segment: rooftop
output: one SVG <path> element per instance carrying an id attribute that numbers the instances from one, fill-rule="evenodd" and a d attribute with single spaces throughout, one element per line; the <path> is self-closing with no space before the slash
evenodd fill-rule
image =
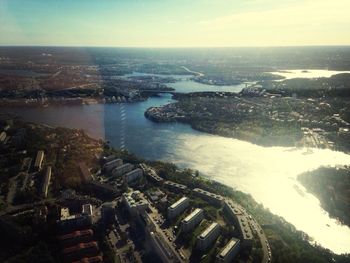
<path id="1" fill-rule="evenodd" d="M 187 197 L 183 197 L 181 198 L 169 207 L 171 208 L 169 209 L 174 209 L 182 203 L 186 201 L 187 200 L 189 199 Z"/>
<path id="2" fill-rule="evenodd" d="M 189 222 L 194 218 L 200 213 L 204 210 L 201 210 L 203 209 L 197 208 L 183 220 L 184 223 L 188 223 Z"/>
<path id="3" fill-rule="evenodd" d="M 220 252 L 219 257 L 221 258 L 225 258 L 228 253 L 237 245 L 238 245 L 240 241 L 238 240 L 240 239 L 232 238 L 226 245 L 222 251 Z"/>
<path id="4" fill-rule="evenodd" d="M 219 224 L 215 222 L 213 222 L 210 226 L 203 231 L 200 236 L 201 239 L 205 239 L 212 231 L 214 231 L 215 228 L 219 227 Z"/>

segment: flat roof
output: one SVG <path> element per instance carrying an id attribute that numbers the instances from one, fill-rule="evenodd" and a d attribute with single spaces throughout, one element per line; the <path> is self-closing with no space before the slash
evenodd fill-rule
<path id="1" fill-rule="evenodd" d="M 219 257 L 224 258 L 225 258 L 230 251 L 237 245 L 238 245 L 240 241 L 238 240 L 240 239 L 232 238 L 226 245 L 222 251 L 220 252 Z"/>
<path id="2" fill-rule="evenodd" d="M 210 192 L 207 191 L 200 188 L 196 188 L 192 190 L 195 192 L 201 193 L 214 198 L 221 200 L 225 199 L 220 195 Z"/>
<path id="3" fill-rule="evenodd" d="M 236 215 L 242 214 L 242 211 L 241 210 L 234 202 L 230 201 L 226 201 L 225 203 L 232 212 Z"/>
<path id="4" fill-rule="evenodd" d="M 187 188 L 187 186 L 180 184 L 170 181 L 167 181 L 163 184 L 171 185 L 176 187 L 183 188 L 183 189 Z"/>
<path id="5" fill-rule="evenodd" d="M 186 223 L 190 221 L 200 213 L 203 211 L 202 209 L 198 208 L 196 208 L 193 212 L 186 217 L 186 218 L 182 221 Z"/>
<path id="6" fill-rule="evenodd" d="M 44 151 L 40 150 L 37 152 L 35 163 L 34 167 L 35 166 L 36 167 L 40 166 L 43 160 L 44 156 Z"/>
<path id="7" fill-rule="evenodd" d="M 208 235 L 212 233 L 213 230 L 220 226 L 219 225 L 219 224 L 215 222 L 214 222 L 202 232 L 200 236 L 201 239 L 205 239 Z"/>
<path id="8" fill-rule="evenodd" d="M 83 209 L 82 213 L 85 213 L 89 215 L 92 215 L 92 205 L 90 204 L 84 204 L 82 208 L 83 208 L 82 211 Z"/>
<path id="9" fill-rule="evenodd" d="M 242 234 L 242 238 L 245 239 L 252 239 L 253 237 L 251 229 L 249 225 L 247 217 L 242 215 L 237 215 L 237 219 L 239 224 L 240 230 Z"/>
<path id="10" fill-rule="evenodd" d="M 188 198 L 184 196 L 184 197 L 181 198 L 170 206 L 170 209 L 174 209 L 181 204 L 187 200 L 188 200 Z"/>

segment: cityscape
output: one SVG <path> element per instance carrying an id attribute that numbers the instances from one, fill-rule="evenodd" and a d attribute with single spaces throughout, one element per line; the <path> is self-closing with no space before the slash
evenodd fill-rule
<path id="1" fill-rule="evenodd" d="M 350 263 L 350 15 L 350 4 L 348 0 L 238 1 L 211 0 L 135 1 L 112 0 L 96 1 L 50 1 L 0 0 L 0 262 L 9 263 L 301 263 Z"/>

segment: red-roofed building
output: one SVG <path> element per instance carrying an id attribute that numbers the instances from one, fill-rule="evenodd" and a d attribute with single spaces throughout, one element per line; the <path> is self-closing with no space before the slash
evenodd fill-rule
<path id="1" fill-rule="evenodd" d="M 74 246 L 69 247 L 64 249 L 63 251 L 63 255 L 64 257 L 67 261 L 71 261 L 78 260 L 85 257 L 93 257 L 98 255 L 99 250 L 97 242 L 90 242 L 86 243 L 80 243 Z"/>
<path id="2" fill-rule="evenodd" d="M 87 230 L 75 231 L 64 235 L 58 236 L 58 239 L 61 244 L 61 245 L 66 247 L 68 246 L 72 246 L 79 243 L 84 243 L 92 241 L 93 237 L 93 230 L 89 229 L 85 229 Z"/>

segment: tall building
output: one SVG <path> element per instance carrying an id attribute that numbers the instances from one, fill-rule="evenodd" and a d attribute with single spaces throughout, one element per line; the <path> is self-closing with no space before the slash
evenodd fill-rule
<path id="1" fill-rule="evenodd" d="M 142 177 L 143 175 L 143 170 L 139 168 L 138 168 L 136 169 L 135 169 L 125 174 L 125 178 L 128 184 L 129 183 L 130 183 Z"/>
<path id="2" fill-rule="evenodd" d="M 240 251 L 240 240 L 235 238 L 232 238 L 221 251 L 217 256 L 217 261 L 220 262 L 225 263 L 232 262 L 232 261 Z"/>
<path id="3" fill-rule="evenodd" d="M 102 205 L 101 211 L 102 219 L 106 224 L 110 224 L 114 223 L 116 218 L 115 213 L 115 208 L 113 204 L 111 203 L 106 203 Z"/>
<path id="4" fill-rule="evenodd" d="M 213 222 L 210 226 L 203 231 L 197 238 L 197 248 L 202 251 L 206 251 L 209 247 L 211 247 L 218 237 L 219 237 L 220 233 L 220 225 L 218 224 L 219 223 Z"/>
<path id="5" fill-rule="evenodd" d="M 34 165 L 34 169 L 37 170 L 41 170 L 42 166 L 42 164 L 44 157 L 44 151 L 40 150 L 39 152 L 38 150 L 36 157 Z"/>
<path id="6" fill-rule="evenodd" d="M 181 198 L 169 207 L 168 206 L 167 215 L 168 219 L 172 219 L 176 217 L 182 213 L 189 205 L 189 198 L 185 197 L 183 197 Z"/>
<path id="7" fill-rule="evenodd" d="M 51 176 L 51 166 L 48 166 L 45 173 L 43 180 L 42 187 L 42 196 L 43 198 L 47 198 L 48 194 L 48 192 Z"/>
<path id="8" fill-rule="evenodd" d="M 189 214 L 186 218 L 181 221 L 181 231 L 187 232 L 191 230 L 197 226 L 203 219 L 204 217 L 204 213 L 202 209 L 198 208 L 196 208 L 193 212 Z"/>
<path id="9" fill-rule="evenodd" d="M 122 165 L 113 169 L 112 172 L 112 176 L 115 177 L 121 176 L 133 170 L 134 167 L 135 166 L 129 163 L 126 163 Z"/>
<path id="10" fill-rule="evenodd" d="M 115 159 L 110 161 L 109 161 L 104 164 L 102 168 L 103 168 L 104 172 L 108 173 L 112 171 L 113 169 L 122 165 L 123 165 L 123 160 L 121 159 Z"/>

